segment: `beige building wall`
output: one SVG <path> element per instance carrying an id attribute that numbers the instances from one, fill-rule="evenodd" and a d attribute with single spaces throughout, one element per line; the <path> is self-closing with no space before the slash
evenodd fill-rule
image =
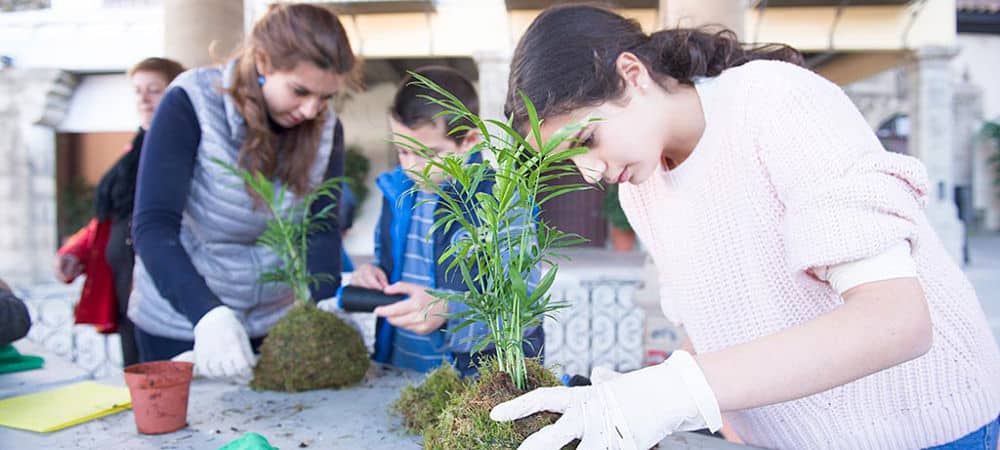
<path id="1" fill-rule="evenodd" d="M 75 168 L 77 173 L 75 175 L 81 176 L 88 184 L 96 185 L 109 168 L 123 155 L 126 147 L 130 144 L 135 133 L 127 132 L 102 132 L 98 133 L 85 133 L 76 135 L 79 166 Z"/>
<path id="2" fill-rule="evenodd" d="M 179 61 L 187 67 L 195 67 L 213 64 L 223 61 L 242 43 L 244 22 L 243 17 L 244 4 L 242 0 L 164 0 L 163 10 L 164 14 L 164 50 L 165 56 Z"/>
<path id="3" fill-rule="evenodd" d="M 747 10 L 745 32 L 748 40 L 753 40 L 756 36 L 758 42 L 777 42 L 786 43 L 804 51 L 816 52 L 828 50 L 851 51 L 880 51 L 904 49 L 914 49 L 927 46 L 946 47 L 955 45 L 956 25 L 955 0 L 927 0 L 900 6 L 852 6 L 844 8 L 838 18 L 838 7 L 789 7 L 760 9 L 752 8 Z"/>

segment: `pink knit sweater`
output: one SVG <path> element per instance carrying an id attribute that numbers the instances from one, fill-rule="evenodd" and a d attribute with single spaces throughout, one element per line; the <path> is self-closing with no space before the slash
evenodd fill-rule
<path id="1" fill-rule="evenodd" d="M 726 415 L 739 435 L 749 443 L 770 448 L 795 449 L 851 448 L 872 449 L 920 448 L 950 442 L 986 424 L 1000 413 L 1000 355 L 973 288 L 942 246 L 923 213 L 927 184 L 924 166 L 915 159 L 886 152 L 846 95 L 835 85 L 802 68 L 781 62 L 755 61 L 696 84 L 708 125 L 692 155 L 674 170 L 656 174 L 642 184 L 621 186 L 621 204 L 636 232 L 653 257 L 660 274 L 662 307 L 667 317 L 684 324 L 697 352 L 710 352 L 743 343 L 808 321 L 841 306 L 842 300 L 830 286 L 807 274 L 806 269 L 870 257 L 905 239 L 911 243 L 919 277 L 929 304 L 933 325 L 933 348 L 920 358 L 810 397 Z"/>

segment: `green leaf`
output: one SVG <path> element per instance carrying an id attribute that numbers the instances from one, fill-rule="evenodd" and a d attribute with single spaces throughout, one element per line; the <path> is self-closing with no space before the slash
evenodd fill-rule
<path id="1" fill-rule="evenodd" d="M 519 96 L 520 96 L 528 114 L 528 117 L 531 131 L 534 138 L 538 144 L 537 148 L 542 148 L 542 135 L 540 129 L 541 122 L 538 116 L 535 108 L 529 97 L 522 91 L 518 91 Z M 512 135 L 517 135 L 517 133 L 509 133 Z"/>
<path id="2" fill-rule="evenodd" d="M 509 270 L 509 274 L 514 293 L 518 295 L 526 296 L 528 289 L 527 285 L 524 280 L 522 276 L 518 271 L 514 270 Z"/>
<path id="3" fill-rule="evenodd" d="M 531 297 L 529 299 L 529 303 L 535 303 L 540 298 L 548 292 L 554 282 L 558 270 L 558 266 L 555 266 L 550 269 L 547 272 L 541 279 L 532 293 Z"/>
<path id="4" fill-rule="evenodd" d="M 572 192 L 576 192 L 586 190 L 590 188 L 586 187 L 574 186 L 569 186 L 558 189 L 551 193 L 547 195 L 541 200 L 537 201 L 539 205 L 543 205 L 549 201 L 553 199 Z"/>
<path id="5" fill-rule="evenodd" d="M 472 348 L 470 352 L 474 354 L 480 352 L 488 346 L 491 343 L 489 339 L 481 341 L 474 346 Z"/>

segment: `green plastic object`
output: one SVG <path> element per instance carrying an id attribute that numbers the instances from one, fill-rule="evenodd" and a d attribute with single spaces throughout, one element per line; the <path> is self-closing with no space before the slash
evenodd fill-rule
<path id="1" fill-rule="evenodd" d="M 41 368 L 44 364 L 44 358 L 38 356 L 28 355 L 21 355 L 12 344 L 8 344 L 0 348 L 0 374 L 10 373 Z"/>
<path id="2" fill-rule="evenodd" d="M 220 448 L 219 450 L 279 450 L 275 447 L 271 446 L 265 437 L 255 432 L 247 432 L 244 435 Z"/>

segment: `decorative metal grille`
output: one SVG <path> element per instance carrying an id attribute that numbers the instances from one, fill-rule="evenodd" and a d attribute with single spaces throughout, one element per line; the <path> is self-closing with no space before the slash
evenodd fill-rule
<path id="1" fill-rule="evenodd" d="M 598 365 L 604 365 L 623 371 L 638 369 L 643 364 L 643 329 L 645 317 L 643 311 L 632 303 L 632 294 L 638 285 L 637 281 L 617 280 L 585 281 L 578 284 L 557 284 L 553 291 L 554 300 L 568 302 L 569 306 L 545 321 L 546 341 L 546 364 L 557 373 L 589 375 L 591 368 Z M 82 280 L 68 286 L 55 284 L 40 285 L 17 291 L 18 295 L 25 300 L 31 314 L 33 324 L 27 338 L 83 368 L 97 378 L 109 375 L 121 370 L 122 364 L 119 336 L 98 334 L 91 326 L 74 325 L 73 310 L 82 286 Z M 366 343 L 371 347 L 374 334 L 374 316 L 370 314 L 353 314 L 354 318 L 362 327 Z"/>

